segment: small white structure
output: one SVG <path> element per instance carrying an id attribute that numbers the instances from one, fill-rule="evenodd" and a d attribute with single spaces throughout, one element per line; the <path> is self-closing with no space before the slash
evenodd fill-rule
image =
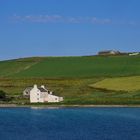
<path id="1" fill-rule="evenodd" d="M 42 85 L 41 87 L 37 87 L 37 85 L 34 85 L 34 87 L 27 88 L 23 91 L 23 95 L 25 96 L 29 96 L 30 98 L 30 102 L 33 103 L 37 103 L 52 102 L 59 102 L 63 101 L 63 97 L 59 97 L 51 94 L 53 93 L 51 92 L 45 88 L 46 87 Z"/>
<path id="2" fill-rule="evenodd" d="M 130 53 L 129 56 L 135 56 L 140 54 L 139 52 L 134 52 L 136 53 Z"/>

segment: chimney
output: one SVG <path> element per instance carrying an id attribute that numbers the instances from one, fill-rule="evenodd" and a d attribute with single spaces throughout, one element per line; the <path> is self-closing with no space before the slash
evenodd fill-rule
<path id="1" fill-rule="evenodd" d="M 37 85 L 35 83 L 34 88 L 38 89 L 37 88 Z"/>
<path id="2" fill-rule="evenodd" d="M 41 85 L 41 88 L 45 89 L 45 86 L 43 85 Z"/>

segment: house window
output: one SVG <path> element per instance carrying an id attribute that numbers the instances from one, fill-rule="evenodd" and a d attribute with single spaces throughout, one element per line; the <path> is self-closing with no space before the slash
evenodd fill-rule
<path id="1" fill-rule="evenodd" d="M 54 99 L 57 100 L 57 98 Z"/>
<path id="2" fill-rule="evenodd" d="M 39 100 L 39 98 L 36 99 Z"/>

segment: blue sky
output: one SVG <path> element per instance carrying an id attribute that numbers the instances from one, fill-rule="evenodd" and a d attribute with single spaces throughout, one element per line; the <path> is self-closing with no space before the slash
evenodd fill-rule
<path id="1" fill-rule="evenodd" d="M 140 51 L 140 7 L 139 9 L 140 1 L 138 0 L 0 0 L 0 59 L 6 59 L 23 57 L 34 56 L 64 56 L 87 55 L 97 54 L 96 53 L 101 50 L 106 50 L 113 49 L 123 51 Z"/>

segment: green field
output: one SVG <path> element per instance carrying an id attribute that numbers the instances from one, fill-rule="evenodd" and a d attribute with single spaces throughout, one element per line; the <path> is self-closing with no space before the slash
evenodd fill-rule
<path id="1" fill-rule="evenodd" d="M 19 59 L 12 60 L 6 61 L 0 61 L 0 89 L 6 92 L 8 97 L 10 97 L 13 99 L 9 103 L 18 103 L 20 104 L 25 103 L 29 103 L 28 99 L 22 97 L 22 92 L 26 87 L 31 86 L 35 84 L 41 85 L 43 84 L 50 88 L 49 89 L 54 91 L 56 95 L 63 96 L 64 98 L 64 102 L 58 104 L 120 104 L 140 104 L 140 90 L 139 86 L 140 66 L 140 56 L 108 56 L 104 57 L 94 56 L 84 56 L 82 57 L 39 57 Z M 122 77 L 128 77 L 123 79 Z M 122 85 L 125 83 L 127 85 Z"/>
<path id="2" fill-rule="evenodd" d="M 92 87 L 100 89 L 112 90 L 117 91 L 126 91 L 130 92 L 135 91 L 140 91 L 140 76 L 132 76 L 134 77 L 129 77 L 113 78 L 108 78 L 96 83 L 90 86 Z"/>
<path id="3" fill-rule="evenodd" d="M 33 58 L 21 59 L 10 61 L 6 61 L 0 62 L 0 77 L 9 77 L 30 78 L 36 78 L 36 77 L 40 78 L 44 77 L 49 78 L 72 78 L 103 77 L 126 76 L 136 75 L 140 75 L 140 56 L 131 57 L 127 56 L 112 56 L 104 57 L 94 56 L 91 56 L 87 57 L 55 57 Z"/>

